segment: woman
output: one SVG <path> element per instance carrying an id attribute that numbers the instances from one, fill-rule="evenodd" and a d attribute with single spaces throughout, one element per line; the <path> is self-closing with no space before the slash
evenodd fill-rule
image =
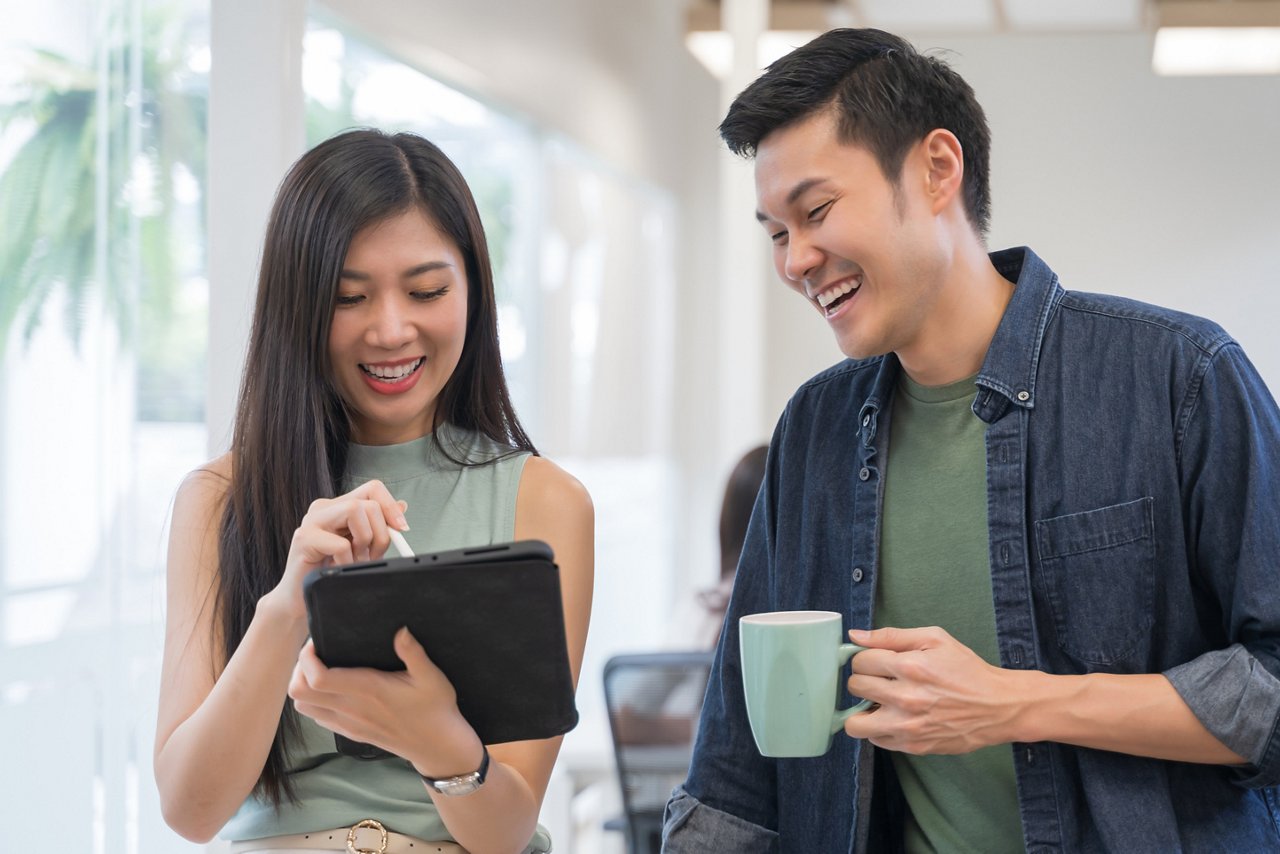
<path id="1" fill-rule="evenodd" d="M 592 583 L 592 506 L 580 483 L 535 452 L 510 404 L 499 356 L 492 275 L 485 239 L 472 196 L 454 165 L 432 144 L 414 135 L 348 131 L 314 148 L 295 164 L 280 187 L 265 240 L 254 319 L 230 452 L 189 475 L 176 496 L 169 553 L 166 636 L 154 769 L 166 821 L 185 838 L 205 842 L 221 830 L 236 851 L 312 850 L 351 850 L 510 852 L 550 850 L 536 820 L 560 739 L 484 746 L 458 710 L 453 688 L 406 629 L 394 639 L 405 672 L 324 668 L 308 642 L 301 581 L 318 567 L 379 557 L 388 549 L 390 528 L 402 530 L 417 553 L 532 537 L 550 543 L 559 563 L 571 667 L 576 685 L 585 640 Z M 395 757 L 367 762 L 335 753 L 333 733 L 386 749 Z M 483 783 L 468 794 L 449 797 L 428 781 L 475 778 L 483 768 Z"/>

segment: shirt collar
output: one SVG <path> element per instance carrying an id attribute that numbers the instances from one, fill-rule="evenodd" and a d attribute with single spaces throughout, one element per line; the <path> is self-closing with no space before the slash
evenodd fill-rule
<path id="1" fill-rule="evenodd" d="M 989 423 L 1000 417 L 1010 405 L 1030 409 L 1035 406 L 1037 369 L 1043 339 L 1052 310 L 1063 294 L 1056 275 L 1030 248 L 1019 247 L 990 253 L 991 262 L 1002 276 L 1016 284 L 1013 295 L 996 330 L 976 381 L 980 391 L 974 404 L 974 413 Z"/>
<path id="2" fill-rule="evenodd" d="M 990 253 L 991 262 L 1002 276 L 1015 283 L 1014 292 L 994 335 L 975 383 L 979 389 L 972 408 L 975 414 L 989 424 L 997 420 L 1012 406 L 1034 409 L 1036 397 L 1036 374 L 1042 342 L 1051 312 L 1063 293 L 1055 273 L 1028 247 L 1018 247 Z M 871 391 L 859 414 L 864 445 L 869 447 L 875 434 L 876 415 L 891 397 L 900 369 L 896 355 L 890 353 L 883 358 Z"/>

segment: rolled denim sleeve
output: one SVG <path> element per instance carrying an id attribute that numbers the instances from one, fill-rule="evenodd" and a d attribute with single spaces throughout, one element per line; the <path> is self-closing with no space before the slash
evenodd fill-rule
<path id="1" fill-rule="evenodd" d="M 1205 653 L 1164 673 L 1196 716 L 1213 735 L 1252 764 L 1237 769 L 1236 783 L 1250 788 L 1280 785 L 1280 578 L 1280 410 L 1259 375 L 1236 343 L 1229 341 L 1205 360 L 1205 369 L 1183 412 L 1179 462 L 1184 482 L 1184 509 L 1198 586 L 1214 599 L 1219 622 L 1214 631 L 1226 640 L 1222 648 Z"/>
<path id="2" fill-rule="evenodd" d="M 703 854 L 716 851 L 731 852 L 758 852 L 762 854 L 773 854 L 779 850 L 777 833 L 702 803 L 692 796 L 681 786 L 676 789 L 666 807 L 664 818 L 662 851 L 666 854 Z"/>
<path id="3" fill-rule="evenodd" d="M 1264 775 L 1262 768 L 1276 763 L 1275 753 L 1280 747 L 1276 734 L 1280 715 L 1280 680 L 1271 674 L 1239 643 L 1226 649 L 1210 652 L 1164 673 L 1206 729 L 1228 747 L 1248 760 L 1250 765 L 1239 769 L 1241 784 L 1248 786 L 1274 785 L 1274 781 Z"/>

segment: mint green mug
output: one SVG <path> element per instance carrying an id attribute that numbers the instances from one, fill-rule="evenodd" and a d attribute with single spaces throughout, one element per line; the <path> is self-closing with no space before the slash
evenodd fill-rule
<path id="1" fill-rule="evenodd" d="M 815 757 L 828 752 L 835 734 L 850 716 L 867 710 L 874 704 L 864 700 L 845 710 L 836 709 L 842 666 L 865 647 L 842 641 L 842 615 L 828 611 L 783 611 L 745 615 L 739 621 L 740 647 L 743 682 L 749 724 L 761 755 L 769 757 Z"/>

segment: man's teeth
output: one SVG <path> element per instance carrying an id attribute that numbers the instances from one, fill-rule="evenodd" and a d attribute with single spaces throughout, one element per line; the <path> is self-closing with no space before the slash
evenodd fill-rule
<path id="1" fill-rule="evenodd" d="M 848 280 L 843 284 L 820 293 L 817 297 L 817 301 L 822 308 L 827 307 L 841 297 L 854 291 L 860 286 L 860 280 Z"/>
<path id="2" fill-rule="evenodd" d="M 421 357 L 415 361 L 392 367 L 365 365 L 359 365 L 366 373 L 383 381 L 394 382 L 401 380 L 413 373 L 421 364 L 423 360 Z"/>

